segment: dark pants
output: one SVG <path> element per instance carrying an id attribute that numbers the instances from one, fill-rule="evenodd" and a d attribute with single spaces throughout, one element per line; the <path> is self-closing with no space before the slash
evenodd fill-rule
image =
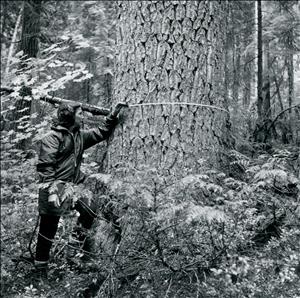
<path id="1" fill-rule="evenodd" d="M 40 217 L 39 233 L 37 242 L 36 251 L 36 255 L 35 259 L 38 261 L 48 261 L 51 247 L 54 238 L 57 231 L 60 216 L 41 214 Z M 78 240 L 84 242 L 86 238 L 86 230 L 90 229 L 96 216 L 96 210 L 95 206 L 88 206 L 83 202 L 79 201 L 76 203 L 75 208 L 80 214 L 78 219 L 77 224 L 72 234 Z"/>

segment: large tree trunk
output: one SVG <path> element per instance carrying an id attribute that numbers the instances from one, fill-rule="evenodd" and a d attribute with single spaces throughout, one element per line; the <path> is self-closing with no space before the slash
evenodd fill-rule
<path id="1" fill-rule="evenodd" d="M 228 113 L 218 110 L 189 105 L 152 105 L 142 106 L 146 103 L 183 102 L 207 104 L 224 107 L 224 100 L 220 94 L 223 87 L 224 71 L 220 59 L 223 54 L 225 32 L 223 24 L 225 8 L 226 4 L 220 1 L 120 1 L 119 5 L 116 72 L 115 101 L 126 101 L 131 104 L 139 105 L 128 110 L 127 117 L 122 126 L 117 129 L 109 151 L 109 167 L 115 167 L 118 163 L 126 168 L 144 165 L 184 175 L 188 172 L 199 169 L 202 159 L 207 159 L 214 164 L 220 162 L 220 153 L 224 145 L 228 145 Z"/>

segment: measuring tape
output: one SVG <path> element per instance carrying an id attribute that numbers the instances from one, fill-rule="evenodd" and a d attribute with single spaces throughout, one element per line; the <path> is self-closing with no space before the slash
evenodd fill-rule
<path id="1" fill-rule="evenodd" d="M 196 103 L 182 102 L 161 102 L 157 103 L 149 103 L 133 104 L 129 104 L 129 108 L 134 107 L 147 106 L 164 105 L 187 105 L 203 107 L 214 109 L 216 109 L 224 112 L 229 113 L 229 111 L 225 109 L 216 106 L 201 104 Z"/>

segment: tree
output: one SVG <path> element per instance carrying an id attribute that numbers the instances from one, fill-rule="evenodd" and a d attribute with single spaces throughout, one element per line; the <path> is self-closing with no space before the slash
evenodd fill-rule
<path id="1" fill-rule="evenodd" d="M 1 2 L 1 43 L 1 81 L 7 78 L 7 74 L 5 70 L 8 64 L 9 56 L 10 49 L 15 48 L 18 43 L 19 36 L 19 15 L 21 11 L 23 4 L 21 1 L 9 1 L 5 0 Z"/>
<path id="2" fill-rule="evenodd" d="M 7 80 L 8 76 L 8 75 L 10 64 L 14 49 L 14 45 L 15 45 L 18 33 L 21 20 L 22 11 L 23 7 L 21 7 L 19 11 L 18 17 L 16 22 L 13 35 L 9 49 L 9 51 L 7 57 L 6 65 L 4 73 L 4 76 Z"/>
<path id="3" fill-rule="evenodd" d="M 37 58 L 39 49 L 40 27 L 40 20 L 42 9 L 42 0 L 27 0 L 24 4 L 23 14 L 22 31 L 21 41 L 19 50 L 23 52 L 23 58 L 20 65 L 20 72 L 24 71 L 28 66 L 28 59 L 33 58 Z M 20 119 L 24 117 L 28 120 L 28 116 L 30 115 L 31 105 L 31 88 L 24 84 L 23 88 L 21 90 L 19 100 L 18 98 L 15 105 L 14 124 L 14 129 L 17 131 L 23 131 L 26 124 L 20 124 Z M 27 142 L 24 140 L 17 145 L 21 149 L 25 149 Z"/>
<path id="4" fill-rule="evenodd" d="M 243 49 L 244 53 L 243 66 L 243 76 L 242 78 L 244 86 L 243 94 L 242 99 L 243 97 L 243 105 L 247 108 L 251 101 L 251 92 L 253 84 L 252 85 L 253 79 L 253 68 L 254 70 L 253 63 L 253 58 L 254 54 L 246 50 L 247 47 L 251 42 L 254 31 L 254 16 L 255 12 L 254 5 L 252 2 L 241 1 L 244 7 L 242 17 L 243 22 L 241 23 L 245 25 L 242 26 L 243 30 L 242 32 L 243 40 Z"/>
<path id="5" fill-rule="evenodd" d="M 32 57 L 36 58 L 38 53 L 39 48 L 40 28 L 41 30 L 40 24 L 40 20 L 42 8 L 42 0 L 28 0 L 24 2 L 24 6 L 25 4 L 23 16 L 22 33 L 21 41 L 20 50 L 24 52 L 25 57 L 28 58 Z"/>
<path id="6" fill-rule="evenodd" d="M 110 148 L 110 166 L 122 163 L 125 167 L 144 164 L 182 175 L 199 167 L 203 158 L 215 163 L 220 162 L 220 153 L 224 147 L 230 145 L 229 134 L 228 113 L 224 110 L 191 105 L 184 103 L 213 105 L 223 108 L 224 103 L 221 85 L 223 81 L 223 67 L 220 62 L 224 40 L 223 20 L 226 4 L 214 1 L 205 2 L 189 1 L 157 1 L 127 2 L 123 1 L 119 5 L 117 45 L 118 50 L 116 65 L 115 102 L 121 100 L 131 104 L 126 120 L 116 134 Z M 163 104 L 169 102 L 173 104 Z"/>
<path id="7" fill-rule="evenodd" d="M 254 141 L 264 142 L 267 140 L 268 134 L 268 126 L 270 119 L 271 114 L 270 91 L 270 77 L 269 72 L 270 64 L 270 58 L 269 37 L 263 38 L 263 32 L 264 26 L 263 22 L 262 1 L 258 0 L 257 3 L 257 127 L 254 133 Z"/>
<path id="8" fill-rule="evenodd" d="M 258 118 L 258 122 L 261 123 L 263 122 L 264 113 L 263 106 L 263 93 L 262 95 L 263 89 L 263 51 L 262 30 L 262 13 L 261 0 L 258 0 L 257 3 L 257 55 L 258 53 L 257 62 L 257 104 Z"/>
<path id="9" fill-rule="evenodd" d="M 112 96 L 113 60 L 113 46 L 115 42 L 115 31 L 114 27 L 115 17 L 115 2 L 99 1 L 86 1 L 82 2 L 70 1 L 52 1 L 44 5 L 48 13 L 48 17 L 43 21 L 42 34 L 46 47 L 52 44 L 64 42 L 67 47 L 65 51 L 64 56 L 59 58 L 67 60 L 74 64 L 74 69 L 80 65 L 86 65 L 87 69 L 92 76 L 88 79 L 82 82 L 69 82 L 63 90 L 59 91 L 55 96 L 77 101 L 84 101 L 90 104 L 110 105 L 110 100 Z M 63 76 L 64 72 L 60 74 Z"/>

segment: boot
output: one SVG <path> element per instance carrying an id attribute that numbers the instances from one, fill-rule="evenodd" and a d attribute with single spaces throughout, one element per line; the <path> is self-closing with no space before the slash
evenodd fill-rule
<path id="1" fill-rule="evenodd" d="M 31 276 L 33 280 L 39 283 L 45 283 L 48 279 L 48 261 L 39 261 L 35 260 L 34 263 L 34 268 L 32 272 L 31 271 Z"/>
<path id="2" fill-rule="evenodd" d="M 88 262 L 92 260 L 93 259 L 94 243 L 93 239 L 89 236 L 87 236 L 84 241 L 83 248 L 82 246 L 83 251 L 83 255 L 82 258 L 81 258 L 83 262 Z"/>
<path id="3" fill-rule="evenodd" d="M 84 242 L 77 239 L 73 237 L 73 235 L 69 237 L 69 239 L 67 247 L 66 258 L 68 262 L 71 266 L 78 265 L 80 257 L 82 256 L 82 249 Z"/>

